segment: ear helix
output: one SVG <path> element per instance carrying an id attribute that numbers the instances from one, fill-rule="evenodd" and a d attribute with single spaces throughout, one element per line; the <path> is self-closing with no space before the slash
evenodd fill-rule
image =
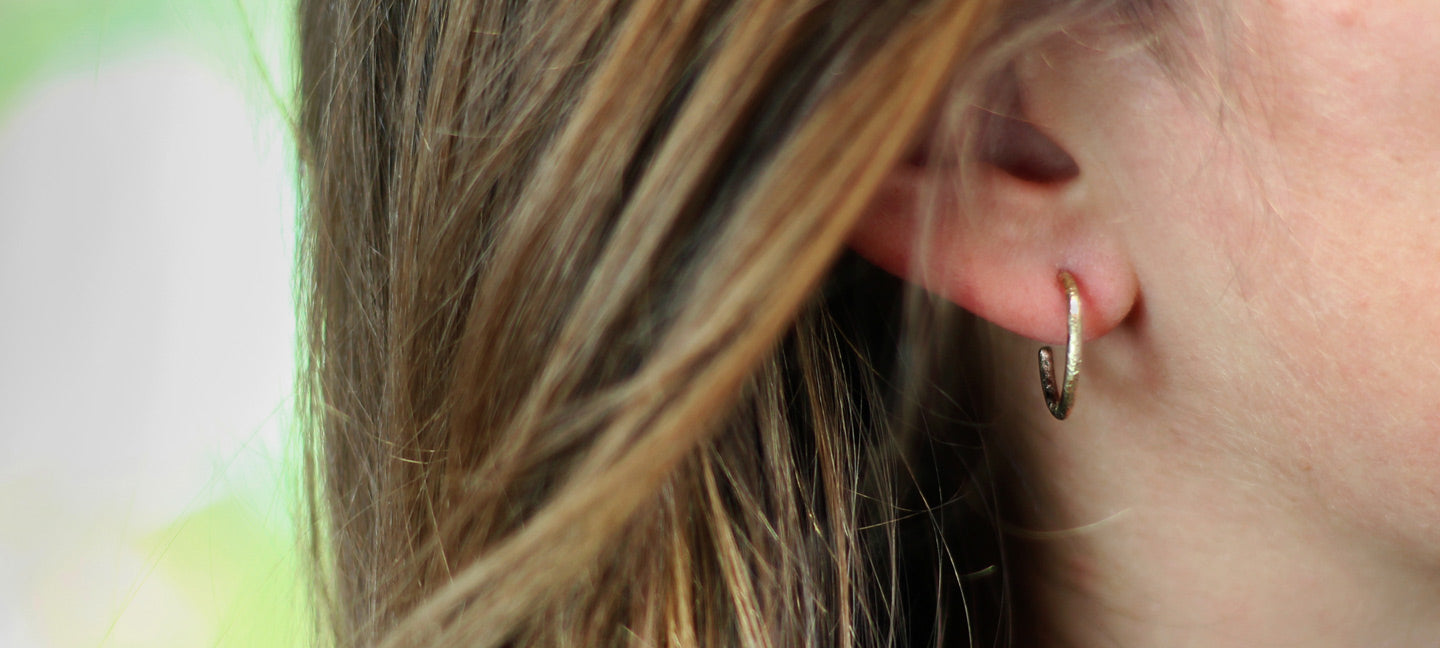
<path id="1" fill-rule="evenodd" d="M 1063 383 L 1057 388 L 1053 364 L 1053 351 L 1049 346 L 1039 349 L 1039 369 L 1042 388 L 1049 411 L 1058 420 L 1065 420 L 1073 407 L 1081 357 L 1082 335 L 1082 307 L 1077 284 L 1073 276 L 1068 271 L 1060 271 L 1058 279 L 1065 292 L 1068 304 L 1067 341 Z"/>

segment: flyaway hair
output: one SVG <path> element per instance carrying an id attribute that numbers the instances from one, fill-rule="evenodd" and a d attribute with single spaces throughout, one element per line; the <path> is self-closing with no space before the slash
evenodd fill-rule
<path id="1" fill-rule="evenodd" d="M 962 78 L 984 79 L 1002 60 L 977 54 L 1000 22 L 994 0 L 302 0 L 299 138 L 305 193 L 301 280 L 306 332 L 301 380 L 314 559 L 323 622 L 336 646 L 866 646 L 944 644 L 1002 632 L 997 607 L 961 600 L 972 583 L 969 564 L 994 565 L 996 556 L 958 556 L 934 500 L 971 483 L 970 470 L 926 443 L 921 421 L 936 418 L 930 350 L 901 351 L 904 288 L 844 253 L 845 239 L 884 177 Z M 977 462 L 975 447 L 952 451 Z"/>

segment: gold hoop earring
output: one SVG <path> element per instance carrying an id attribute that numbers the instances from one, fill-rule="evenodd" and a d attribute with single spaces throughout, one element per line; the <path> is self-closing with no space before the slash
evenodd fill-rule
<path id="1" fill-rule="evenodd" d="M 1065 373 L 1062 386 L 1057 389 L 1053 363 L 1053 351 L 1049 346 L 1039 349 L 1039 367 L 1042 388 L 1048 408 L 1054 417 L 1059 420 L 1066 419 L 1074 405 L 1076 382 L 1078 377 L 1082 342 L 1081 302 L 1077 285 L 1073 276 L 1068 271 L 1061 271 L 1058 276 L 1066 294 L 1068 305 L 1067 340 L 1065 363 Z"/>

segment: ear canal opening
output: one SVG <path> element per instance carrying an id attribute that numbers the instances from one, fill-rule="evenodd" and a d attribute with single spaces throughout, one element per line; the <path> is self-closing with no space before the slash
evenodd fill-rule
<path id="1" fill-rule="evenodd" d="M 978 124 L 976 154 L 979 162 L 1020 180 L 1038 184 L 1061 184 L 1077 178 L 1081 173 L 1078 163 L 1066 150 L 1028 118 L 1024 94 L 1014 68 L 1010 67 L 991 81 L 989 108 L 983 112 Z"/>
<path id="2" fill-rule="evenodd" d="M 1072 180 L 1080 175 L 1080 169 L 1076 161 L 1060 145 L 1029 122 L 1019 118 L 991 113 L 985 119 L 981 127 L 982 145 L 979 150 L 980 161 L 1020 180 L 1041 184 L 1058 184 Z"/>

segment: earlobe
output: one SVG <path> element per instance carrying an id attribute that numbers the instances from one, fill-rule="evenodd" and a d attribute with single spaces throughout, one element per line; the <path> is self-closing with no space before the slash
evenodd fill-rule
<path id="1" fill-rule="evenodd" d="M 912 157 L 894 170 L 851 238 L 851 247 L 876 265 L 937 294 L 1013 333 L 1054 345 L 1066 341 L 1067 299 L 1056 278 L 1062 270 L 1074 275 L 1084 306 L 1084 339 L 1100 337 L 1125 320 L 1136 302 L 1138 284 L 1119 240 L 1109 229 L 1115 220 L 1090 209 L 1082 170 L 1062 147 L 1035 128 L 1018 128 L 1014 123 L 999 123 L 1000 133 L 986 145 L 972 172 L 964 176 L 971 185 L 959 191 L 959 169 L 928 165 Z"/>

